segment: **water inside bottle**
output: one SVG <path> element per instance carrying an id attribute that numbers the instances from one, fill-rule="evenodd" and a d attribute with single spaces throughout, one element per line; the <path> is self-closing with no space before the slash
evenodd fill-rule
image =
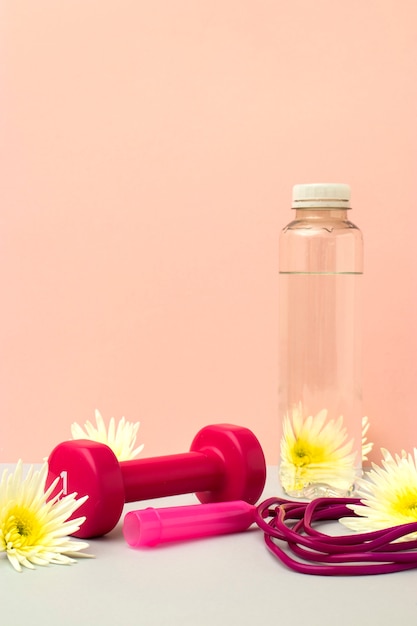
<path id="1" fill-rule="evenodd" d="M 280 481 L 286 493 L 293 497 L 312 498 L 325 495 L 345 496 L 354 493 L 356 478 L 362 474 L 361 443 L 362 398 L 361 383 L 361 341 L 360 334 L 362 273 L 280 273 L 280 375 L 279 382 L 281 435 Z"/>

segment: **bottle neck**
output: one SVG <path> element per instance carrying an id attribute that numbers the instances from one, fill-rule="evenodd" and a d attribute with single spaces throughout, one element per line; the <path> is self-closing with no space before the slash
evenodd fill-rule
<path id="1" fill-rule="evenodd" d="M 310 219 L 335 220 L 348 220 L 348 210 L 346 209 L 332 208 L 328 209 L 318 208 L 305 208 L 303 209 L 295 209 L 295 219 L 298 220 Z"/>

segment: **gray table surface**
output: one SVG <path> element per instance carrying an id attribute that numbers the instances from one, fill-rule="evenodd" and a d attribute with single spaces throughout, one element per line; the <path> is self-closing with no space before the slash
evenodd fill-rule
<path id="1" fill-rule="evenodd" d="M 0 582 L 1 623 L 10 626 L 18 626 L 28 623 L 51 625 L 115 625 L 133 623 L 147 626 L 172 625 L 222 625 L 283 624 L 318 626 L 367 626 L 406 623 L 415 624 L 417 619 L 417 570 L 376 576 L 344 577 L 309 576 L 293 572 L 276 560 L 265 547 L 262 532 L 255 528 L 243 533 L 179 543 L 144 549 L 132 549 L 124 541 L 121 520 L 117 527 L 105 537 L 88 541 L 95 559 L 79 559 L 76 565 L 38 567 L 35 571 L 25 570 L 19 574 L 2 557 Z M 125 511 L 148 506 L 170 506 L 196 503 L 195 495 L 191 494 L 126 505 Z M 276 467 L 269 467 L 263 498 L 280 494 Z"/>

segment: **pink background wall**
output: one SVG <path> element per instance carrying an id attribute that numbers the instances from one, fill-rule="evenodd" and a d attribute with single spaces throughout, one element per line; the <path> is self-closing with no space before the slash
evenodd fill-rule
<path id="1" fill-rule="evenodd" d="M 375 460 L 382 445 L 393 451 L 417 445 L 417 354 L 416 215 L 417 5 L 414 0 L 292 0 L 155 0 L 149 1 L 117 0 L 3 0 L 0 9 L 0 277 L 1 293 L 0 356 L 0 462 L 39 462 L 56 443 L 69 437 L 71 422 L 93 419 L 96 406 L 107 420 L 111 415 L 141 422 L 140 437 L 147 455 L 185 451 L 197 429 L 210 422 L 229 421 L 248 426 L 258 435 L 270 463 L 278 459 L 277 392 L 277 241 L 279 229 L 290 219 L 291 188 L 295 182 L 349 182 L 353 193 L 352 219 L 363 229 L 366 242 L 365 347 L 364 382 L 365 410 L 371 421 L 369 436 L 376 444 Z"/>

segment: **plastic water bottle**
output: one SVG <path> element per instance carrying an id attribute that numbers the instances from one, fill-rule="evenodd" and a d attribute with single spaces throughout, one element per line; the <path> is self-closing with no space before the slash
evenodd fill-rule
<path id="1" fill-rule="evenodd" d="M 350 189 L 347 184 L 295 184 L 293 191 L 294 219 L 282 231 L 279 244 L 279 299 L 280 303 L 279 358 L 279 408 L 282 427 L 280 453 L 280 479 L 283 489 L 289 496 L 310 499 L 322 496 L 348 496 L 354 492 L 356 480 L 362 473 L 361 305 L 363 264 L 363 241 L 361 231 L 347 218 L 350 207 Z"/>

